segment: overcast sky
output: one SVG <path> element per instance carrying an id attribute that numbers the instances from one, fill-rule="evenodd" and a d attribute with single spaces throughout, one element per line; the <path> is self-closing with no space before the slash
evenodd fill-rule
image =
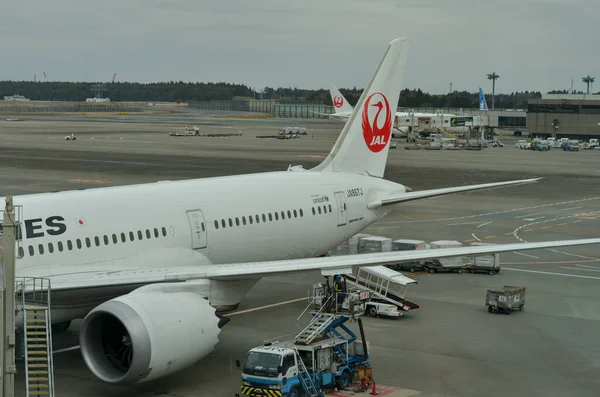
<path id="1" fill-rule="evenodd" d="M 585 90 L 581 77 L 590 74 L 597 77 L 600 88 L 600 0 L 298 0 L 293 2 L 277 0 L 52 0 L 5 1 L 0 10 L 0 80 L 33 80 L 34 73 L 41 80 L 45 71 L 49 80 L 72 81 L 110 81 L 116 71 L 118 81 L 224 81 L 246 84 L 259 90 L 266 86 L 276 87 L 323 88 L 332 83 L 340 87 L 365 87 L 388 44 L 394 37 L 407 36 L 413 41 L 405 78 L 407 88 L 417 88 L 436 93 L 448 92 L 451 81 L 455 90 L 476 91 L 481 85 L 486 93 L 491 92 L 491 83 L 486 78 L 487 73 L 498 72 L 497 92 L 532 90 L 569 89 L 573 77 L 575 89 Z"/>

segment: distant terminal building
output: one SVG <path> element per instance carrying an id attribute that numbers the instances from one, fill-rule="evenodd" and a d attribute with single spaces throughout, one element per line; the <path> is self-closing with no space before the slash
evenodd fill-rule
<path id="1" fill-rule="evenodd" d="M 600 138 L 600 95 L 592 95 L 546 94 L 540 99 L 528 100 L 527 127 L 530 137 L 547 137 L 554 136 L 559 138 L 564 137 L 586 140 L 590 138 Z"/>

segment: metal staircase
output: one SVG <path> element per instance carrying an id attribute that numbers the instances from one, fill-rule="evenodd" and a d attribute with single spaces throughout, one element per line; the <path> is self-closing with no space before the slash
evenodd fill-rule
<path id="1" fill-rule="evenodd" d="M 318 313 L 308 325 L 308 326 L 299 333 L 295 338 L 296 343 L 309 344 L 316 338 L 321 335 L 333 322 L 336 318 L 336 314 L 328 313 Z"/>
<path id="2" fill-rule="evenodd" d="M 303 361 L 297 348 L 294 348 L 296 357 L 298 357 L 299 367 L 299 377 L 302 385 L 305 392 L 308 396 L 306 397 L 314 397 L 318 396 L 319 397 L 323 395 L 323 394 L 319 392 L 317 385 L 313 381 Z"/>
<path id="3" fill-rule="evenodd" d="M 50 283 L 48 279 L 40 278 L 25 278 L 17 281 L 16 292 L 20 302 L 20 307 L 23 317 L 23 333 L 24 337 L 26 392 L 27 397 L 45 396 L 54 397 L 54 381 L 52 351 L 52 340 L 50 306 Z"/>

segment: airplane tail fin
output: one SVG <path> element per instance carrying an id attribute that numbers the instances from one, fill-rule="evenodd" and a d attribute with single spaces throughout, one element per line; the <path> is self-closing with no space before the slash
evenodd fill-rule
<path id="1" fill-rule="evenodd" d="M 394 39 L 389 45 L 387 50 L 370 81 L 364 90 L 328 157 L 319 165 L 312 170 L 316 171 L 348 172 L 377 177 L 383 177 L 387 160 L 390 140 L 399 97 L 401 91 L 410 42 L 406 37 Z"/>
<path id="2" fill-rule="evenodd" d="M 335 113 L 346 113 L 350 114 L 353 110 L 352 106 L 348 102 L 338 89 L 332 83 L 330 86 L 330 93 Z"/>
<path id="3" fill-rule="evenodd" d="M 479 89 L 479 110 L 488 110 L 488 108 L 486 100 L 481 87 Z"/>

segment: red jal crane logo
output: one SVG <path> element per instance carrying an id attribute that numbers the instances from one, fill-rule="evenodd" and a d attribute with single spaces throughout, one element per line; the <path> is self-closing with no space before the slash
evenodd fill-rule
<path id="1" fill-rule="evenodd" d="M 392 127 L 392 112 L 387 98 L 381 92 L 377 92 L 370 95 L 364 103 L 362 115 L 362 121 L 363 137 L 368 148 L 373 152 L 377 153 L 384 149 L 389 141 Z"/>
<path id="2" fill-rule="evenodd" d="M 338 95 L 334 97 L 334 99 L 333 103 L 336 108 L 340 108 L 343 106 L 344 100 L 342 96 Z"/>

